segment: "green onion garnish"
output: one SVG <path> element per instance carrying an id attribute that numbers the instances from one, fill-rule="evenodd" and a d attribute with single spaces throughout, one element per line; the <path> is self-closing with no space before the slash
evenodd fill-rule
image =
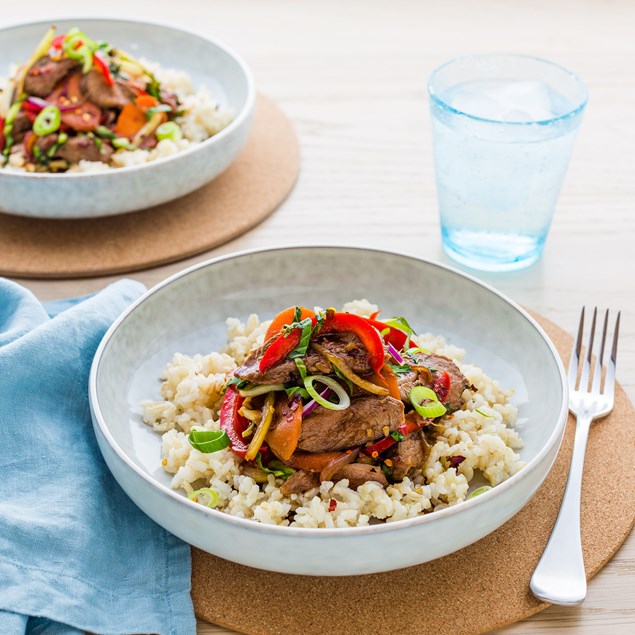
<path id="1" fill-rule="evenodd" d="M 109 129 L 105 126 L 101 125 L 103 126 L 98 126 L 95 131 L 97 135 L 101 136 L 102 137 L 110 139 L 114 139 L 117 138 L 115 134 Z"/>
<path id="2" fill-rule="evenodd" d="M 230 446 L 230 439 L 225 431 L 218 430 L 192 429 L 188 437 L 188 440 L 193 448 L 203 453 L 212 453 L 226 448 Z"/>
<path id="3" fill-rule="evenodd" d="M 304 380 L 304 385 L 309 394 L 317 403 L 325 408 L 332 410 L 344 410 L 350 406 L 350 397 L 339 383 L 332 378 L 322 375 L 307 376 Z M 314 381 L 319 382 L 335 392 L 339 399 L 339 403 L 334 403 L 329 401 L 318 393 L 313 386 Z"/>
<path id="4" fill-rule="evenodd" d="M 302 380 L 304 381 L 304 380 L 307 376 L 307 371 L 306 366 L 304 362 L 301 358 L 294 358 L 294 361 L 299 372 Z"/>
<path id="5" fill-rule="evenodd" d="M 419 415 L 425 418 L 436 418 L 445 414 L 447 410 L 444 405 L 439 402 L 436 393 L 430 388 L 423 386 L 415 386 L 410 392 L 409 398 L 413 406 Z M 427 403 L 422 403 L 427 400 Z"/>
<path id="6" fill-rule="evenodd" d="M 219 500 L 219 496 L 217 492 L 209 488 L 202 488 L 192 492 L 188 495 L 188 499 L 206 506 L 211 508 L 215 506 Z"/>
<path id="7" fill-rule="evenodd" d="M 487 414 L 478 409 L 476 409 L 475 412 L 477 412 L 483 416 L 488 418 L 492 418 L 493 416 L 494 415 Z"/>
<path id="8" fill-rule="evenodd" d="M 180 127 L 174 121 L 169 121 L 159 125 L 156 130 L 157 139 L 160 141 L 167 139 L 174 141 L 179 141 L 182 137 L 182 132 Z M 156 112 L 160 112 L 161 105 L 156 107 L 148 110 L 148 115 L 152 109 Z"/>
<path id="9" fill-rule="evenodd" d="M 492 489 L 492 487 L 490 486 L 481 486 L 472 492 L 468 495 L 466 500 L 468 500 L 480 495 Z"/>
<path id="10" fill-rule="evenodd" d="M 238 388 L 239 394 L 244 397 L 252 397 L 264 394 L 270 392 L 280 391 L 285 390 L 284 384 L 263 384 L 261 385 L 257 385 L 250 388 Z"/>

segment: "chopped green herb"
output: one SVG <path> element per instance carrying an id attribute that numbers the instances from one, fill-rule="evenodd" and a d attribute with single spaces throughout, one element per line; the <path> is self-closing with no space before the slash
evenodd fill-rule
<path id="1" fill-rule="evenodd" d="M 311 336 L 313 332 L 313 323 L 310 317 L 299 322 L 295 322 L 291 325 L 285 326 L 283 329 L 284 336 L 287 337 L 292 330 L 296 328 L 300 328 L 302 329 L 300 342 L 297 347 L 292 350 L 287 356 L 289 359 L 303 358 L 306 354 L 310 341 Z"/>
<path id="2" fill-rule="evenodd" d="M 285 388 L 286 393 L 289 398 L 293 397 L 294 395 L 298 394 L 304 399 L 310 399 L 310 396 L 308 392 L 304 387 L 294 386 L 290 388 Z"/>
<path id="3" fill-rule="evenodd" d="M 225 384 L 221 392 L 223 396 L 228 388 L 233 385 L 239 390 L 245 388 L 248 384 L 247 380 L 242 380 L 234 376 L 229 380 Z"/>
<path id="4" fill-rule="evenodd" d="M 396 430 L 392 432 L 391 432 L 389 436 L 395 440 L 395 441 L 400 442 L 404 440 L 405 436 L 397 430 Z"/>
<path id="5" fill-rule="evenodd" d="M 273 460 L 269 462 L 269 466 L 265 467 L 262 462 L 262 458 L 261 453 L 257 453 L 255 461 L 260 469 L 267 473 L 272 474 L 277 478 L 288 479 L 296 470 L 285 465 L 281 462 L 277 460 Z"/>
<path id="6" fill-rule="evenodd" d="M 391 363 L 387 365 L 397 374 L 403 374 L 407 373 L 411 371 L 411 367 L 407 364 L 400 365 Z"/>
<path id="7" fill-rule="evenodd" d="M 407 334 L 407 338 L 403 348 L 409 348 L 411 337 L 416 334 L 404 316 L 398 316 L 383 321 L 391 327 L 398 329 Z"/>
<path id="8" fill-rule="evenodd" d="M 149 108 L 146 113 L 146 119 L 149 121 L 155 113 L 162 112 L 171 112 L 172 108 L 166 104 L 161 104 L 154 107 Z"/>
<path id="9" fill-rule="evenodd" d="M 494 415 L 487 414 L 478 409 L 476 409 L 475 412 L 477 412 L 483 416 L 488 418 L 492 418 L 493 416 Z"/>

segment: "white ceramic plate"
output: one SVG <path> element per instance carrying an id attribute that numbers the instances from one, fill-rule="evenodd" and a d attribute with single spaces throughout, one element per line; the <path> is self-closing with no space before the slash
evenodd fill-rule
<path id="1" fill-rule="evenodd" d="M 98 349 L 91 372 L 90 395 L 95 430 L 104 458 L 123 489 L 155 521 L 191 544 L 229 560 L 264 569 L 301 574 L 332 575 L 363 574 L 409 566 L 440 557 L 475 542 L 504 523 L 528 501 L 547 475 L 559 448 L 567 415 L 567 393 L 561 361 L 545 333 L 525 312 L 495 290 L 459 272 L 437 264 L 387 252 L 341 247 L 298 247 L 243 253 L 206 262 L 176 275 L 149 291 L 111 327 Z M 450 342 L 467 349 L 467 359 L 483 368 L 490 376 L 515 389 L 514 401 L 519 407 L 524 447 L 520 453 L 527 466 L 500 486 L 469 501 L 421 517 L 376 526 L 335 529 L 310 529 L 264 525 L 200 506 L 169 487 L 170 477 L 161 467 L 160 438 L 137 415 L 140 400 L 159 397 L 161 371 L 176 351 L 188 354 L 216 351 L 225 343 L 225 319 L 230 315 L 244 319 L 254 311 L 263 319 L 271 318 L 281 309 L 294 304 L 336 306 L 354 298 L 366 298 L 379 305 L 387 314 L 406 315 L 416 330 L 443 334 Z"/>
<path id="2" fill-rule="evenodd" d="M 240 58 L 226 47 L 211 39 L 170 26 L 119 19 L 78 18 L 54 21 L 60 34 L 76 26 L 95 39 L 107 41 L 139 57 L 144 57 L 165 67 L 185 71 L 191 76 L 195 89 L 203 85 L 209 88 L 222 106 L 231 109 L 235 117 L 231 124 L 208 140 L 167 158 L 141 165 L 93 173 L 70 173 L 58 174 L 13 172 L 0 169 L 0 211 L 17 215 L 47 218 L 81 218 L 106 216 L 139 210 L 164 203 L 194 191 L 212 180 L 229 167 L 245 144 L 251 127 L 255 98 L 255 89 L 251 72 Z M 0 29 L 0 77 L 8 76 L 10 65 L 26 61 L 53 21 L 47 20 Z"/>

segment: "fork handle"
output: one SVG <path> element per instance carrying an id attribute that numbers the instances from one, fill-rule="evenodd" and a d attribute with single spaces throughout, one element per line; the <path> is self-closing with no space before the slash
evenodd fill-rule
<path id="1" fill-rule="evenodd" d="M 580 605 L 586 596 L 587 587 L 581 543 L 580 524 L 580 508 L 582 477 L 585 453 L 590 426 L 592 418 L 585 413 L 577 418 L 575 437 L 568 479 L 560 509 L 555 525 L 544 552 L 531 578 L 530 587 L 536 597 L 549 603 L 570 606 Z"/>

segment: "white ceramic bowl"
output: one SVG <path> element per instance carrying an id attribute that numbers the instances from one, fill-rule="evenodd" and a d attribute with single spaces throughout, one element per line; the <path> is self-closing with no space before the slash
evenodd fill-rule
<path id="1" fill-rule="evenodd" d="M 553 344 L 531 317 L 497 291 L 455 270 L 421 260 L 380 251 L 332 247 L 298 247 L 244 253 L 215 259 L 181 272 L 152 289 L 118 319 L 101 341 L 91 370 L 90 397 L 95 431 L 102 453 L 115 478 L 136 504 L 158 523 L 191 544 L 229 560 L 264 569 L 299 574 L 332 575 L 364 574 L 405 567 L 434 559 L 471 544 L 502 525 L 525 505 L 545 478 L 558 452 L 567 416 L 567 391 L 562 365 Z M 449 341 L 467 349 L 467 358 L 482 367 L 489 375 L 514 388 L 522 425 L 520 432 L 525 444 L 520 456 L 528 464 L 509 480 L 472 500 L 421 517 L 368 527 L 328 529 L 311 529 L 264 525 L 203 507 L 170 488 L 170 477 L 161 468 L 160 437 L 140 420 L 138 404 L 144 398 L 159 398 L 159 375 L 176 350 L 188 354 L 216 351 L 225 341 L 225 317 L 232 316 L 243 318 L 256 311 L 265 320 L 289 305 L 341 306 L 347 300 L 365 297 L 378 304 L 389 314 L 408 316 L 415 330 L 444 334 Z"/>
<path id="2" fill-rule="evenodd" d="M 200 144 L 167 158 L 138 166 L 114 169 L 104 172 L 55 174 L 15 172 L 0 169 L 0 211 L 17 215 L 45 218 L 82 218 L 114 215 L 143 209 L 181 197 L 203 186 L 224 171 L 231 164 L 245 144 L 251 127 L 255 97 L 254 82 L 250 71 L 237 55 L 219 43 L 205 37 L 168 26 L 120 19 L 77 18 L 54 21 L 60 34 L 75 26 L 98 40 L 105 40 L 137 56 L 158 62 L 165 67 L 186 71 L 192 78 L 195 88 L 202 85 L 208 87 L 223 107 L 228 107 L 234 114 L 234 121 L 219 133 Z M 49 20 L 0 29 L 0 77 L 8 75 L 10 65 L 26 60 L 51 24 Z"/>

